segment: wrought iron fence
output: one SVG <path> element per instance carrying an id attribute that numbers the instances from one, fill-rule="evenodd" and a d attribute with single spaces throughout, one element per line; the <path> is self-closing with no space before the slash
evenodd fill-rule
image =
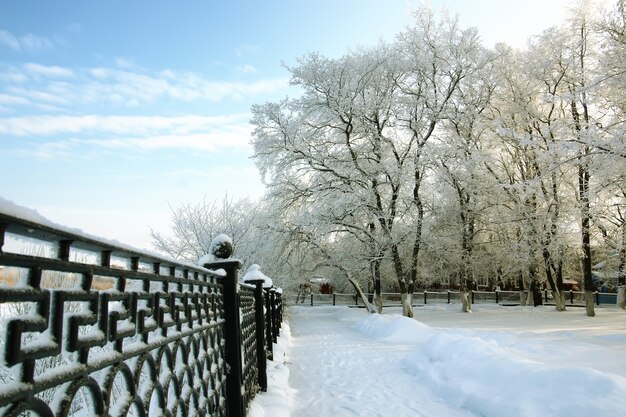
<path id="1" fill-rule="evenodd" d="M 245 416 L 247 407 L 256 392 L 267 387 L 263 288 L 237 283 L 238 261 L 225 260 L 203 267 L 187 264 L 59 228 L 0 213 L 0 359 L 0 416 L 134 415 L 139 416 Z M 267 311 L 283 308 L 279 305 L 268 306 Z"/>
<path id="2" fill-rule="evenodd" d="M 290 303 L 314 306 L 325 305 L 346 305 L 359 306 L 363 304 L 357 294 L 341 293 L 326 294 L 312 293 L 305 297 L 301 296 L 290 300 Z M 472 304 L 481 304 L 521 305 L 522 297 L 525 301 L 528 296 L 528 291 L 471 291 Z M 446 304 L 460 303 L 459 291 L 434 291 L 424 290 L 414 292 L 413 299 L 413 305 L 437 304 L 448 303 Z M 566 305 L 575 306 L 584 306 L 584 292 L 564 291 L 564 297 Z M 610 293 L 594 292 L 594 299 L 597 305 L 616 305 L 618 294 Z M 401 306 L 401 293 L 382 293 L 384 307 Z M 545 290 L 541 292 L 543 303 L 551 305 L 554 301 L 550 291 Z M 369 293 L 365 295 L 372 301 L 373 294 Z"/>

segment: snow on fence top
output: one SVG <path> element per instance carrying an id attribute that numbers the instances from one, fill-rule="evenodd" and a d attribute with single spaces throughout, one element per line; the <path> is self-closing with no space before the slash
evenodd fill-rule
<path id="1" fill-rule="evenodd" d="M 262 280 L 263 282 L 263 288 L 270 288 L 274 285 L 272 279 L 268 277 L 260 271 L 260 266 L 257 264 L 252 264 L 248 269 L 248 270 L 242 279 L 242 282 L 249 282 L 253 281 Z"/>
<path id="2" fill-rule="evenodd" d="M 111 240 L 95 236 L 76 228 L 72 228 L 52 222 L 34 210 L 19 205 L 0 197 L 0 224 L 6 225 L 4 230 L 0 230 L 7 234 L 9 239 L 23 240 L 48 243 L 53 245 L 60 250 L 62 245 L 69 244 L 69 250 L 83 251 L 101 254 L 106 251 L 105 257 L 117 256 L 129 259 L 136 259 L 140 267 L 144 264 L 153 265 L 157 263 L 166 268 L 177 268 L 195 271 L 205 274 L 221 275 L 193 263 L 175 259 L 158 253 L 139 249 L 115 240 Z M 0 244 L 0 250 L 5 242 L 3 240 Z M 2 250 L 7 251 L 7 247 Z"/>

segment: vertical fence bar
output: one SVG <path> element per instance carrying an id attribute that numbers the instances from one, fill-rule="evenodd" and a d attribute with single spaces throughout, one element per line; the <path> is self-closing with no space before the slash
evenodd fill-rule
<path id="1" fill-rule="evenodd" d="M 447 292 L 447 303 L 450 304 L 451 302 L 451 293 L 449 289 Z"/>
<path id="2" fill-rule="evenodd" d="M 282 293 L 282 289 L 281 292 L 277 291 L 276 293 L 276 297 L 277 307 L 276 306 L 277 314 L 277 330 L 279 337 L 280 335 L 280 331 L 282 327 L 283 315 L 283 306 Z"/>
<path id="3" fill-rule="evenodd" d="M 254 292 L 255 300 L 255 322 L 256 344 L 258 367 L 258 381 L 261 391 L 267 391 L 267 360 L 265 346 L 265 328 L 264 305 L 264 293 L 263 289 L 264 279 L 249 281 L 256 286 Z"/>
<path id="4" fill-rule="evenodd" d="M 336 295 L 337 294 L 333 293 L 333 306 L 336 306 Z"/>
<path id="5" fill-rule="evenodd" d="M 571 290 L 569 291 L 570 295 L 570 304 L 572 304 L 573 306 L 574 303 L 573 290 Z"/>
<path id="6" fill-rule="evenodd" d="M 313 306 L 314 304 L 314 297 L 312 292 L 310 295 L 310 305 Z"/>
<path id="7" fill-rule="evenodd" d="M 226 382 L 226 403 L 229 417 L 245 417 L 246 413 L 242 392 L 243 378 L 242 350 L 241 333 L 240 308 L 237 289 L 238 285 L 238 280 L 237 273 L 242 264 L 238 261 L 224 261 L 204 265 L 208 269 L 224 269 L 227 275 L 222 279 L 224 303 L 224 314 L 225 324 L 224 328 L 225 344 L 225 360 L 230 369 L 227 375 Z"/>
<path id="8" fill-rule="evenodd" d="M 427 304 L 427 292 L 425 289 L 423 296 L 424 294 L 424 304 Z"/>
<path id="9" fill-rule="evenodd" d="M 265 341 L 266 339 L 267 358 L 271 360 L 273 359 L 272 324 L 272 314 L 270 294 L 270 290 L 268 287 L 264 292 L 266 310 L 265 327 L 266 336 Z"/>
<path id="10" fill-rule="evenodd" d="M 278 329 L 277 323 L 278 315 L 276 305 L 276 291 L 272 288 L 270 291 L 270 308 L 272 311 L 272 319 L 271 323 L 272 329 L 272 339 L 273 343 L 277 343 Z"/>

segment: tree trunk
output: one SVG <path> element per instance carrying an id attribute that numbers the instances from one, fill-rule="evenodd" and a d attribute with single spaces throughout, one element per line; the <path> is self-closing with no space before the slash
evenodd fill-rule
<path id="1" fill-rule="evenodd" d="M 374 303 L 375 309 L 377 313 L 382 314 L 383 310 L 384 302 L 382 295 L 378 292 L 375 291 L 374 296 Z"/>
<path id="2" fill-rule="evenodd" d="M 414 317 L 413 309 L 412 307 L 413 297 L 413 293 L 412 291 L 410 292 L 402 293 L 401 296 L 401 301 L 403 309 L 403 315 L 410 318 Z"/>
<path id="3" fill-rule="evenodd" d="M 381 256 L 377 256 L 379 257 L 374 261 L 373 267 L 374 283 L 374 295 L 373 299 L 376 310 L 381 315 L 383 311 L 384 302 L 381 291 L 381 278 L 380 269 L 381 259 L 380 261 Z"/>
<path id="4" fill-rule="evenodd" d="M 524 288 L 524 281 L 523 276 L 520 272 L 520 276 L 518 280 L 520 303 L 521 306 L 525 306 L 530 303 L 528 302 Z"/>
<path id="5" fill-rule="evenodd" d="M 581 226 L 582 244 L 583 258 L 582 262 L 583 276 L 583 282 L 585 294 L 585 303 L 587 316 L 591 317 L 595 316 L 593 297 L 592 264 L 590 240 L 590 224 L 591 220 L 589 194 L 589 185 L 590 177 L 588 168 L 586 164 L 582 162 L 579 166 L 579 193 L 581 201 Z"/>
<path id="6" fill-rule="evenodd" d="M 465 313 L 471 313 L 471 305 L 472 307 L 471 300 L 471 290 L 470 292 L 467 288 L 463 288 L 459 293 L 462 304 L 462 311 Z"/>
<path id="7" fill-rule="evenodd" d="M 595 315 L 594 295 L 593 291 L 587 290 L 586 289 L 584 293 L 585 299 L 585 304 L 587 316 L 592 317 L 596 316 Z"/>
<path id="8" fill-rule="evenodd" d="M 355 290 L 363 302 L 368 312 L 372 313 L 376 313 L 376 309 L 370 304 L 366 296 L 363 292 L 360 286 L 357 281 L 353 278 L 349 278 L 349 282 L 352 284 L 355 289 Z"/>
<path id="9" fill-rule="evenodd" d="M 621 246 L 619 252 L 618 282 L 619 285 L 623 287 L 626 283 L 626 221 L 622 221 L 621 228 Z"/>
<path id="10" fill-rule="evenodd" d="M 552 295 L 555 302 L 557 312 L 558 311 L 566 311 L 565 296 L 565 294 L 561 291 L 555 290 L 557 291 L 552 291 Z"/>

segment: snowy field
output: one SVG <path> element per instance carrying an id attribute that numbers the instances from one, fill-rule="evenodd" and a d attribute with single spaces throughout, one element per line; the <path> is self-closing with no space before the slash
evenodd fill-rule
<path id="1" fill-rule="evenodd" d="M 415 307 L 415 320 L 402 317 L 398 310 L 387 309 L 385 315 L 369 315 L 364 310 L 345 307 L 291 307 L 273 361 L 268 366 L 269 390 L 257 396 L 250 409 L 250 417 L 431 416 L 473 416 L 496 417 L 529 416 L 606 417 L 626 415 L 626 312 L 613 307 L 596 308 L 596 318 L 587 318 L 583 308 L 571 308 L 565 313 L 556 313 L 553 307 L 504 307 L 492 305 L 475 306 L 472 314 L 461 314 L 459 305 Z"/>

